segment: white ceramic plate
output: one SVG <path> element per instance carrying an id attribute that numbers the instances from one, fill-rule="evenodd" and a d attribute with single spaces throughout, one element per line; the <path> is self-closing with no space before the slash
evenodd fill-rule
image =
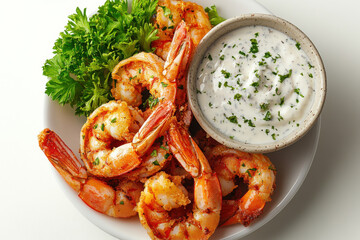
<path id="1" fill-rule="evenodd" d="M 217 229 L 211 239 L 238 239 L 254 231 L 262 226 L 273 218 L 286 206 L 296 193 L 304 180 L 312 163 L 316 150 L 320 132 L 320 118 L 315 125 L 308 133 L 308 134 L 295 144 L 283 150 L 271 154 L 267 154 L 276 167 L 278 171 L 276 182 L 276 189 L 271 202 L 267 204 L 264 209 L 264 213 L 252 224 L 246 228 L 239 224 Z M 117 219 L 105 216 L 89 208 L 64 181 L 54 169 L 54 173 L 58 177 L 59 183 L 66 195 L 79 211 L 94 224 L 106 232 L 120 239 L 134 240 L 143 239 L 149 239 L 145 230 L 141 225 L 137 217 L 129 219 Z M 74 115 L 74 110 L 69 107 L 60 107 L 57 103 L 53 102 L 46 97 L 46 116 L 46 126 L 58 133 L 69 146 L 77 155 L 79 147 L 80 137 L 80 130 L 85 121 L 85 118 L 80 118 Z M 216 5 L 220 15 L 226 18 L 237 16 L 246 13 L 270 13 L 263 6 L 252 0 L 192 0 L 203 6 L 207 6 Z"/>

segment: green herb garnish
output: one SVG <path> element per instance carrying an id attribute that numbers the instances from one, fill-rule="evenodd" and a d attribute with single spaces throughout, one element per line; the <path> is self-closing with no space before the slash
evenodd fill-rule
<path id="1" fill-rule="evenodd" d="M 231 72 L 227 72 L 227 71 L 223 69 L 222 71 L 221 69 L 221 72 L 224 76 L 225 78 L 229 78 L 231 74 L 229 73 Z"/>
<path id="2" fill-rule="evenodd" d="M 279 75 L 281 74 L 277 75 L 280 77 L 280 83 L 281 83 L 286 79 L 290 77 L 291 77 L 292 73 L 292 69 L 290 69 L 288 73 L 284 75 Z"/>
<path id="3" fill-rule="evenodd" d="M 272 119 L 272 115 L 271 115 L 270 111 L 267 111 L 264 118 L 263 119 L 263 120 L 268 121 L 270 121 Z"/>
<path id="4" fill-rule="evenodd" d="M 209 17 L 210 23 L 214 26 L 226 20 L 226 19 L 223 18 L 218 15 L 217 10 L 215 5 L 212 5 L 210 8 L 208 7 L 205 8 L 205 12 L 207 12 Z"/>
<path id="5" fill-rule="evenodd" d="M 94 166 L 99 165 L 100 161 L 98 157 L 93 161 L 93 165 L 96 165 Z"/>
<path id="6" fill-rule="evenodd" d="M 113 99 L 110 91 L 112 82 L 111 73 L 115 65 L 120 61 L 142 51 L 152 52 L 151 42 L 157 39 L 157 31 L 151 23 L 152 16 L 156 13 L 157 0 L 133 0 L 130 13 L 128 10 L 128 0 L 107 0 L 98 10 L 96 14 L 88 17 L 85 8 L 82 12 L 78 7 L 75 13 L 69 16 L 69 20 L 64 30 L 56 41 L 53 48 L 54 56 L 50 59 L 46 60 L 43 69 L 43 74 L 48 78 L 45 93 L 61 105 L 69 104 L 76 109 L 75 111 L 77 115 L 82 115 L 89 116 L 91 112 L 104 103 L 108 102 Z"/>

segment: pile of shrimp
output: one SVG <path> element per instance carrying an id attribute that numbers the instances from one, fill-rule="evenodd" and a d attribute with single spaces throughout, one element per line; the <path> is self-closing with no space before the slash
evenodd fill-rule
<path id="1" fill-rule="evenodd" d="M 208 239 L 215 231 L 217 227 L 239 223 L 247 227 L 261 214 L 266 202 L 270 201 L 275 187 L 275 167 L 265 155 L 241 152 L 219 144 L 198 127 L 186 102 L 186 74 L 193 51 L 201 39 L 211 28 L 208 16 L 202 7 L 194 3 L 177 0 L 159 0 L 154 24 L 158 29 L 159 39 L 154 42 L 155 53 L 140 53 L 120 62 L 112 71 L 113 85 L 111 92 L 115 100 L 109 102 L 99 107 L 89 116 L 80 133 L 80 160 L 56 133 L 46 128 L 38 136 L 40 147 L 50 162 L 69 185 L 77 192 L 79 197 L 91 208 L 99 212 L 115 218 L 126 218 L 138 215 L 141 223 L 152 239 Z M 147 90 L 150 96 L 145 105 L 142 96 Z M 241 189 L 240 184 L 246 185 Z"/>

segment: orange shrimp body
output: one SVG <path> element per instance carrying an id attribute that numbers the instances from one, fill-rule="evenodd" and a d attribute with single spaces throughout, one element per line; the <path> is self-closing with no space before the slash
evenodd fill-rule
<path id="1" fill-rule="evenodd" d="M 136 205 L 140 197 L 140 194 L 143 189 L 143 184 L 135 181 L 119 180 L 115 187 L 109 185 L 106 181 L 98 179 L 94 177 L 89 177 L 83 163 L 77 158 L 71 150 L 56 133 L 48 129 L 45 129 L 39 134 L 38 138 L 40 147 L 47 157 L 50 162 L 69 185 L 71 187 L 77 192 L 79 196 L 88 206 L 97 211 L 112 217 L 125 218 L 133 216 L 137 214 L 136 210 Z"/>
<path id="2" fill-rule="evenodd" d="M 168 144 L 173 154 L 186 171 L 190 173 L 194 180 L 194 195 L 192 211 L 185 211 L 186 206 L 191 203 L 187 191 L 181 184 L 182 177 L 169 175 L 164 172 L 160 172 L 146 181 L 144 190 L 141 195 L 138 207 L 140 221 L 147 230 L 152 239 L 208 239 L 214 232 L 219 223 L 221 206 L 221 191 L 219 182 L 216 174 L 212 171 L 208 162 L 202 152 L 188 134 L 186 130 L 173 121 L 170 126 L 168 137 Z M 180 213 L 184 211 L 188 214 L 173 213 L 180 209 Z"/>
<path id="3" fill-rule="evenodd" d="M 223 145 L 217 145 L 210 150 L 207 154 L 211 161 L 213 169 L 218 175 L 222 190 L 222 195 L 226 196 L 232 192 L 237 186 L 234 181 L 236 176 L 242 178 L 248 185 L 248 190 L 241 199 L 235 200 L 225 200 L 223 206 L 221 221 L 222 226 L 241 222 L 245 226 L 247 226 L 261 214 L 266 202 L 271 201 L 271 194 L 273 193 L 275 186 L 275 175 L 276 171 L 274 166 L 267 157 L 261 154 L 254 154 L 242 152 L 238 150 L 231 149 Z"/>
<path id="4" fill-rule="evenodd" d="M 191 40 L 195 48 L 203 37 L 212 27 L 207 14 L 204 10 L 202 6 L 196 4 L 191 2 L 187 2 L 179 0 L 159 0 L 158 5 L 156 17 L 154 24 L 158 30 L 158 35 L 159 39 L 152 42 L 152 46 L 156 48 L 155 54 L 166 60 L 170 48 L 171 42 L 173 38 L 175 30 L 180 22 L 184 20 L 187 25 L 189 29 Z"/>

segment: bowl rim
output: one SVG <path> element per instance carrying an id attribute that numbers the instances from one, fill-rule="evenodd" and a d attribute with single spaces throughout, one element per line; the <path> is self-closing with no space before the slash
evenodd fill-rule
<path id="1" fill-rule="evenodd" d="M 213 138 L 220 143 L 232 148 L 247 152 L 258 153 L 265 153 L 277 151 L 293 144 L 305 135 L 313 126 L 320 115 L 323 108 L 326 97 L 327 89 L 327 82 L 325 68 L 323 62 L 319 53 L 315 46 L 308 36 L 293 24 L 286 20 L 271 14 L 255 13 L 244 14 L 237 17 L 231 18 L 219 24 L 211 29 L 202 39 L 194 52 L 187 76 L 187 94 L 188 102 L 194 116 L 201 127 Z M 278 140 L 271 143 L 258 144 L 246 143 L 230 138 L 217 129 L 206 119 L 201 110 L 197 100 L 196 91 L 196 82 L 198 67 L 208 47 L 223 35 L 239 28 L 256 25 L 266 26 L 277 30 L 287 35 L 294 40 L 300 43 L 307 56 L 312 60 L 312 64 L 318 68 L 318 78 L 315 82 L 315 90 L 320 90 L 315 92 L 314 100 L 310 108 L 310 111 L 299 128 L 288 135 Z"/>

